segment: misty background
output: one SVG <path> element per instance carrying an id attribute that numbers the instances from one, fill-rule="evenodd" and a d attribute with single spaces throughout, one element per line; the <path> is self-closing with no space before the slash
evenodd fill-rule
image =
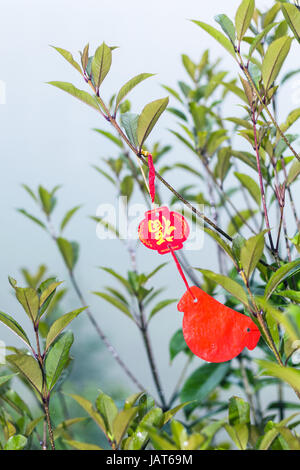
<path id="1" fill-rule="evenodd" d="M 158 74 L 137 87 L 130 96 L 133 112 L 140 112 L 146 103 L 166 95 L 160 84 L 165 84 L 175 88 L 178 80 L 189 80 L 181 64 L 181 53 L 187 54 L 197 62 L 206 48 L 210 48 L 212 60 L 222 56 L 221 68 L 231 70 L 234 78 L 238 71 L 230 56 L 211 38 L 188 19 L 195 19 L 214 24 L 214 15 L 225 13 L 232 18 L 240 0 L 184 1 L 169 0 L 148 2 L 139 0 L 116 1 L 100 0 L 71 1 L 65 0 L 11 0 L 2 4 L 0 19 L 0 78 L 6 85 L 6 103 L 0 106 L 1 129 L 0 133 L 1 179 L 0 309 L 13 316 L 28 330 L 29 324 L 7 281 L 8 274 L 24 284 L 20 271 L 24 266 L 34 273 L 42 262 L 48 266 L 48 273 L 64 280 L 69 292 L 64 302 L 65 313 L 80 306 L 57 248 L 45 232 L 18 213 L 15 208 L 22 207 L 39 216 L 36 207 L 21 187 L 22 182 L 35 189 L 41 184 L 50 190 L 59 183 L 62 187 L 57 194 L 59 204 L 53 215 L 54 224 L 58 225 L 67 210 L 78 204 L 84 205 L 68 226 L 65 233 L 66 238 L 79 241 L 81 247 L 79 260 L 75 274 L 94 315 L 120 354 L 146 388 L 156 396 L 143 345 L 138 331 L 130 320 L 113 307 L 90 293 L 114 282 L 109 275 L 99 270 L 97 266 L 109 266 L 124 275 L 130 267 L 128 254 L 118 240 L 99 240 L 96 235 L 96 225 L 87 217 L 95 214 L 100 203 L 117 203 L 114 188 L 90 166 L 99 163 L 101 157 L 116 156 L 116 147 L 93 131 L 94 126 L 110 131 L 110 126 L 89 107 L 45 83 L 54 80 L 68 81 L 83 89 L 87 89 L 76 71 L 50 46 L 54 45 L 69 50 L 77 60 L 77 53 L 88 41 L 92 51 L 103 42 L 120 47 L 113 54 L 113 66 L 103 85 L 103 96 L 107 100 L 130 78 L 142 72 L 149 72 Z M 98 338 L 84 314 L 72 324 L 75 335 L 75 357 L 85 373 L 82 388 L 90 381 L 109 393 L 117 383 L 126 393 L 136 391 L 106 350 L 100 347 Z M 162 381 L 168 395 L 172 392 L 185 358 L 178 357 L 170 367 L 168 346 L 171 335 L 181 326 L 181 315 L 174 304 L 156 316 L 149 328 Z M 168 287 L 163 298 L 181 298 L 185 289 L 172 261 L 140 247 L 138 254 L 138 267 L 140 271 L 152 270 L 161 261 L 171 262 L 151 281 L 151 285 Z M 170 144 L 174 147 L 165 160 L 170 163 L 179 159 L 191 164 L 195 159 L 167 130 L 176 127 L 176 118 L 165 112 L 148 143 L 160 140 L 165 145 Z M 187 257 L 192 265 L 212 270 L 218 270 L 215 245 L 206 237 L 203 249 L 197 252 L 186 252 Z M 292 91 L 284 88 L 285 93 L 279 97 L 280 116 L 284 119 L 289 111 L 296 106 Z M 176 189 L 189 183 L 187 173 L 171 172 L 167 178 Z M 224 114 L 230 116 L 240 113 L 234 96 L 227 98 Z M 8 344 L 20 345 L 14 335 L 0 324 L 0 338 Z M 296 67 L 297 52 L 294 48 L 286 63 L 285 70 Z M 263 0 L 255 2 L 262 9 L 272 5 L 272 0 Z M 164 188 L 160 188 L 166 204 L 170 199 L 170 194 Z M 136 192 L 134 202 L 143 202 Z M 202 363 L 196 358 L 193 368 Z"/>

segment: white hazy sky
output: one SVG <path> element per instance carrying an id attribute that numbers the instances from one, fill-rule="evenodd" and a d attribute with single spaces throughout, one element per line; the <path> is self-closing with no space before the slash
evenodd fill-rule
<path id="1" fill-rule="evenodd" d="M 212 23 L 215 14 L 226 13 L 232 17 L 239 3 L 235 0 L 185 1 L 164 0 L 147 2 L 142 0 L 113 1 L 105 0 L 43 0 L 11 0 L 2 5 L 0 20 L 0 79 L 6 83 L 7 103 L 0 106 L 1 204 L 0 282 L 1 300 L 0 309 L 17 317 L 25 325 L 21 311 L 10 293 L 7 282 L 7 274 L 20 279 L 19 267 L 26 266 L 34 271 L 40 262 L 46 263 L 52 273 L 68 282 L 67 274 L 54 246 L 43 232 L 14 211 L 16 207 L 25 207 L 33 213 L 34 207 L 19 185 L 23 182 L 35 187 L 40 183 L 49 188 L 62 183 L 64 188 L 59 192 L 61 202 L 57 210 L 57 223 L 65 211 L 76 204 L 83 203 L 84 207 L 66 231 L 66 237 L 80 241 L 82 248 L 77 274 L 83 290 L 98 319 L 128 363 L 134 364 L 138 376 L 152 389 L 152 384 L 141 348 L 141 342 L 137 332 L 127 319 L 89 293 L 110 282 L 110 278 L 95 268 L 100 265 L 110 266 L 125 273 L 128 260 L 123 248 L 118 241 L 100 242 L 96 237 L 94 225 L 86 217 L 94 214 L 99 203 L 113 201 L 114 194 L 110 186 L 91 169 L 89 165 L 99 163 L 99 158 L 113 155 L 114 148 L 90 130 L 94 127 L 108 128 L 91 109 L 45 83 L 52 80 L 69 81 L 80 87 L 84 87 L 76 73 L 49 45 L 57 45 L 75 53 L 89 41 L 92 48 L 105 41 L 121 48 L 115 51 L 112 70 L 103 87 L 104 93 L 108 97 L 130 78 L 141 71 L 158 73 L 134 91 L 131 96 L 134 110 L 138 112 L 145 103 L 165 95 L 160 85 L 164 83 L 174 86 L 179 78 L 185 78 L 179 55 L 185 52 L 197 61 L 205 48 L 210 48 L 212 57 L 222 56 L 224 68 L 234 69 L 232 61 L 213 40 L 187 19 L 197 19 Z M 165 385 L 175 382 L 180 360 L 169 370 L 167 349 L 170 336 L 180 325 L 181 317 L 174 307 L 154 320 L 151 330 Z M 169 267 L 156 279 L 159 284 L 169 284 L 168 297 L 180 297 L 185 289 L 173 268 Z M 169 114 L 162 118 L 160 128 L 152 138 L 162 138 L 165 144 L 173 142 L 167 129 L 175 124 Z M 206 244 L 193 263 L 211 269 L 215 268 L 215 260 Z M 140 266 L 150 267 L 157 264 L 160 259 L 143 251 L 139 257 Z M 66 309 L 79 306 L 76 297 L 69 293 Z M 80 336 L 78 328 L 77 333 L 81 342 L 95 337 L 93 332 L 85 330 L 84 337 Z M 282 105 L 285 113 L 293 105 L 288 93 Z M 182 158 L 183 147 L 178 147 L 171 153 L 176 158 Z M 271 0 L 263 0 L 257 4 L 263 7 L 273 4 Z M 180 179 L 172 176 L 174 185 L 181 185 Z M 109 366 L 113 364 L 107 354 L 103 358 Z M 76 324 L 82 327 L 87 320 L 80 319 Z M 100 381 L 100 372 L 95 371 L 95 379 Z M 0 326 L 0 339 L 6 333 Z M 13 341 L 12 335 L 6 335 L 7 341 Z M 295 56 L 289 60 L 292 67 Z"/>

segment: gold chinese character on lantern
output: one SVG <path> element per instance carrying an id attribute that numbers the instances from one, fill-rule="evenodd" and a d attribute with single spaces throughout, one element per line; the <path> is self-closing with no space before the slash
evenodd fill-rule
<path id="1" fill-rule="evenodd" d="M 157 245 L 160 245 L 166 241 L 168 242 L 172 242 L 173 241 L 173 237 L 172 232 L 174 232 L 175 228 L 174 226 L 171 226 L 171 221 L 167 220 L 165 216 L 162 217 L 163 220 L 163 224 L 159 219 L 153 220 L 149 220 L 148 223 L 148 230 L 150 233 L 154 233 L 154 237 L 157 242 Z"/>

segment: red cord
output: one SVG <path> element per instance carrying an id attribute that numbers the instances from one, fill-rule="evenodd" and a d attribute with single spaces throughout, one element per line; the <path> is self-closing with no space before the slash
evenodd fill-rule
<path id="1" fill-rule="evenodd" d="M 149 185 L 150 195 L 152 202 L 153 203 L 154 203 L 155 197 L 155 170 L 151 153 L 148 153 L 148 160 L 149 174 L 148 179 L 149 177 Z M 169 248 L 178 270 L 188 291 L 191 295 L 194 300 L 197 300 L 193 293 L 192 292 L 185 276 L 180 264 L 171 246 L 172 245 L 168 245 Z"/>
<path id="2" fill-rule="evenodd" d="M 188 291 L 193 298 L 195 300 L 197 299 L 191 290 L 191 289 L 185 276 L 178 259 L 175 254 L 171 246 L 172 245 L 168 245 L 168 249 L 169 248 L 178 270 Z"/>
<path id="3" fill-rule="evenodd" d="M 154 203 L 155 197 L 155 170 L 153 162 L 153 158 L 151 154 L 149 152 L 148 157 L 149 176 L 149 187 L 152 203 Z"/>

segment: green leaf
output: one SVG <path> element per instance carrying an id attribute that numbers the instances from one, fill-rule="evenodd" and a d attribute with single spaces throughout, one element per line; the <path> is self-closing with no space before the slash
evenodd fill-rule
<path id="1" fill-rule="evenodd" d="M 81 101 L 87 104 L 98 111 L 99 111 L 99 107 L 96 98 L 84 91 L 77 88 L 72 84 L 67 82 L 53 81 L 52 82 L 48 82 L 48 84 L 52 85 L 70 94 Z"/>
<path id="2" fill-rule="evenodd" d="M 118 448 L 124 437 L 126 432 L 132 421 L 135 417 L 138 411 L 138 407 L 130 407 L 132 408 L 125 409 L 119 412 L 117 416 L 115 418 L 113 422 L 113 435 L 117 445 Z"/>
<path id="3" fill-rule="evenodd" d="M 122 195 L 127 197 L 128 201 L 129 200 L 133 192 L 134 188 L 134 182 L 133 178 L 129 175 L 128 175 L 124 177 L 120 185 L 120 190 Z"/>
<path id="4" fill-rule="evenodd" d="M 168 97 L 166 98 L 160 99 L 153 101 L 145 106 L 140 115 L 138 120 L 137 133 L 138 142 L 140 147 L 141 148 L 154 127 L 159 118 L 166 108 L 170 99 Z"/>
<path id="5" fill-rule="evenodd" d="M 25 332 L 21 326 L 10 316 L 0 311 L 0 321 L 13 331 L 20 338 L 24 341 L 26 345 L 30 347 L 30 342 Z"/>
<path id="6" fill-rule="evenodd" d="M 276 79 L 289 52 L 291 45 L 292 40 L 290 37 L 284 36 L 272 42 L 267 51 L 264 58 L 262 66 L 262 76 L 264 85 L 266 90 L 268 90 Z"/>
<path id="7" fill-rule="evenodd" d="M 149 280 L 151 278 L 158 272 L 168 264 L 168 262 L 164 262 L 159 265 L 152 271 L 147 275 L 146 274 L 146 278 L 145 281 Z"/>
<path id="8" fill-rule="evenodd" d="M 235 57 L 234 47 L 233 46 L 230 40 L 222 33 L 213 27 L 205 23 L 200 21 L 192 20 L 192 22 L 199 26 L 201 28 L 213 37 L 217 41 L 234 57 Z"/>
<path id="9" fill-rule="evenodd" d="M 75 265 L 76 261 L 76 253 L 72 244 L 72 243 L 65 239 L 61 237 L 59 237 L 56 239 L 58 247 L 62 255 L 66 265 L 69 270 L 72 271 Z"/>
<path id="10" fill-rule="evenodd" d="M 237 234 L 233 239 L 232 244 L 232 251 L 235 258 L 235 260 L 240 261 L 241 250 L 244 245 L 246 241 L 246 239 L 241 235 Z"/>
<path id="11" fill-rule="evenodd" d="M 284 16 L 288 24 L 293 32 L 295 37 L 300 44 L 300 13 L 298 9 L 295 5 L 287 3 L 282 5 L 281 4 L 281 8 Z"/>
<path id="12" fill-rule="evenodd" d="M 106 432 L 106 428 L 103 419 L 98 412 L 95 411 L 91 402 L 84 398 L 78 395 L 72 394 L 68 395 L 73 398 L 88 414 L 96 423 L 105 434 Z"/>
<path id="13" fill-rule="evenodd" d="M 217 23 L 219 23 L 225 33 L 228 37 L 232 43 L 234 46 L 235 44 L 236 36 L 236 32 L 234 24 L 232 22 L 228 16 L 224 14 L 219 14 L 214 18 Z"/>
<path id="14" fill-rule="evenodd" d="M 74 340 L 73 332 L 66 332 L 60 336 L 48 352 L 46 357 L 45 364 L 46 381 L 49 392 L 54 386 L 58 380 L 69 358 L 69 352 Z"/>
<path id="15" fill-rule="evenodd" d="M 10 388 L 10 389 L 6 390 L 1 394 L 1 398 L 15 410 L 18 414 L 22 415 L 26 415 L 31 419 L 32 419 L 32 415 L 27 405 L 16 391 Z"/>
<path id="16" fill-rule="evenodd" d="M 258 185 L 249 175 L 236 172 L 234 172 L 234 174 L 245 188 L 248 190 L 251 196 L 257 204 L 259 207 L 261 203 L 261 194 L 260 189 Z"/>
<path id="17" fill-rule="evenodd" d="M 171 339 L 169 345 L 169 349 L 170 359 L 172 362 L 174 358 L 181 352 L 189 353 L 189 349 L 186 344 L 185 339 L 184 340 L 182 329 L 178 329 L 174 334 Z"/>
<path id="18" fill-rule="evenodd" d="M 289 171 L 286 183 L 289 185 L 293 183 L 298 177 L 300 173 L 300 162 L 297 160 L 295 160 L 292 165 Z"/>
<path id="19" fill-rule="evenodd" d="M 61 282 L 52 282 L 52 278 L 49 279 L 41 284 L 38 290 L 39 296 L 39 305 L 40 309 L 39 316 L 45 311 L 54 295 L 58 286 L 59 286 L 63 283 Z"/>
<path id="20" fill-rule="evenodd" d="M 222 419 L 217 421 L 213 421 L 201 428 L 201 435 L 206 437 L 206 441 L 201 450 L 207 450 L 210 445 L 212 440 L 215 436 L 218 431 L 223 427 L 224 423 L 224 419 Z M 197 438 L 196 441 L 198 440 Z"/>
<path id="21" fill-rule="evenodd" d="M 159 408 L 154 408 L 149 411 L 142 419 L 130 439 L 128 450 L 140 450 L 146 442 L 148 438 L 148 432 L 147 428 L 150 426 L 158 426 L 158 427 L 162 424 L 163 416 L 163 411 Z"/>
<path id="22" fill-rule="evenodd" d="M 74 59 L 71 53 L 64 49 L 58 47 L 52 46 L 50 47 L 52 47 L 64 57 L 74 68 L 82 74 L 82 71 L 80 66 Z"/>
<path id="23" fill-rule="evenodd" d="M 162 85 L 163 88 L 181 103 L 183 104 L 183 102 L 178 92 L 175 90 L 165 85 Z"/>
<path id="24" fill-rule="evenodd" d="M 196 401 L 199 403 L 203 402 L 212 391 L 220 384 L 227 374 L 230 368 L 230 362 L 225 362 L 227 363 L 215 364 L 211 363 L 205 364 L 196 369 L 186 381 L 184 384 L 180 394 L 180 398 L 181 402 L 192 401 Z"/>
<path id="25" fill-rule="evenodd" d="M 82 54 L 80 51 L 81 58 L 81 62 L 83 70 L 85 71 L 87 67 L 89 58 L 89 42 L 84 48 Z"/>
<path id="26" fill-rule="evenodd" d="M 84 307 L 79 309 L 78 309 L 64 315 L 58 318 L 51 326 L 46 339 L 46 347 L 45 345 L 46 351 L 47 351 L 52 344 L 63 330 L 83 311 L 88 307 Z"/>
<path id="27" fill-rule="evenodd" d="M 249 439 L 249 429 L 247 425 L 241 424 L 236 424 L 235 426 L 231 426 L 225 423 L 224 427 L 230 437 L 234 442 L 237 446 L 239 450 L 246 450 L 248 441 Z"/>
<path id="28" fill-rule="evenodd" d="M 122 113 L 120 120 L 121 120 L 121 124 L 124 129 L 129 140 L 132 145 L 136 148 L 138 147 L 138 141 L 137 132 L 139 117 L 139 115 L 133 113 L 127 112 L 123 114 Z"/>
<path id="29" fill-rule="evenodd" d="M 177 132 L 172 130 L 168 130 L 174 135 L 183 143 L 193 152 L 195 152 L 195 150 L 192 144 L 180 134 Z"/>
<path id="30" fill-rule="evenodd" d="M 273 324 L 281 325 L 291 341 L 296 341 L 299 339 L 297 334 L 289 318 L 290 317 L 276 308 L 269 302 L 265 299 L 260 297 L 255 297 L 257 304 L 261 310 L 265 312 L 267 316 L 268 321 L 271 317 L 273 320 Z M 277 329 L 277 335 L 278 333 L 278 327 Z"/>
<path id="31" fill-rule="evenodd" d="M 256 36 L 251 44 L 251 46 L 249 50 L 249 56 L 250 58 L 257 47 L 269 32 L 272 28 L 278 24 L 279 23 L 271 23 L 265 28 L 264 29 L 261 33 Z"/>
<path id="32" fill-rule="evenodd" d="M 243 38 L 249 27 L 254 13 L 255 5 L 255 1 L 253 0 L 243 0 L 238 9 L 235 18 L 235 22 L 237 33 L 238 40 L 241 41 Z"/>
<path id="33" fill-rule="evenodd" d="M 20 185 L 25 189 L 25 190 L 37 204 L 38 200 L 38 199 L 31 188 L 27 185 L 25 184 Z"/>
<path id="34" fill-rule="evenodd" d="M 300 117 L 300 108 L 296 108 L 290 112 L 285 122 L 285 123 L 280 126 L 281 130 L 285 133 Z M 282 136 L 278 135 L 277 134 L 277 139 L 278 139 Z M 297 162 L 299 162 L 298 159 Z"/>
<path id="35" fill-rule="evenodd" d="M 5 383 L 9 381 L 18 374 L 11 374 L 9 375 L 4 375 L 0 376 L 0 386 L 4 385 Z"/>
<path id="36" fill-rule="evenodd" d="M 176 108 L 170 107 L 168 107 L 167 111 L 171 113 L 181 119 L 185 121 L 189 121 L 188 120 L 185 114 L 180 110 Z"/>
<path id="37" fill-rule="evenodd" d="M 300 253 L 300 234 L 299 232 L 291 239 L 290 239 L 293 244 L 295 247 L 298 253 Z"/>
<path id="38" fill-rule="evenodd" d="M 119 310 L 126 314 L 129 318 L 133 319 L 133 317 L 131 313 L 127 307 L 122 302 L 106 293 L 102 292 L 94 292 L 92 293 L 102 298 L 114 306 Z"/>
<path id="39" fill-rule="evenodd" d="M 223 184 L 224 181 L 227 175 L 230 168 L 231 148 L 229 147 L 223 147 L 219 149 L 217 157 L 218 157 L 218 160 L 214 170 L 215 175 L 219 178 L 222 184 Z"/>
<path id="40" fill-rule="evenodd" d="M 251 275 L 258 263 L 262 256 L 264 248 L 264 238 L 265 230 L 259 234 L 248 239 L 243 245 L 241 249 L 240 257 L 240 261 L 242 266 L 246 277 L 249 281 Z"/>
<path id="41" fill-rule="evenodd" d="M 73 216 L 81 207 L 81 205 L 78 205 L 68 211 L 65 215 L 61 223 L 60 227 L 60 231 L 62 232 L 70 220 Z"/>
<path id="42" fill-rule="evenodd" d="M 294 268 L 298 268 L 300 264 L 300 258 L 298 258 L 298 259 L 292 262 L 286 264 L 281 267 L 272 275 L 267 284 L 265 289 L 265 293 L 264 297 L 267 299 L 269 298 L 280 283 L 284 281 L 287 275 L 289 275 Z"/>
<path id="43" fill-rule="evenodd" d="M 259 444 L 259 450 L 267 450 L 272 444 L 278 435 L 281 429 L 288 424 L 291 420 L 295 418 L 299 413 L 296 413 L 281 421 L 277 424 L 271 421 L 268 422 L 266 427 L 265 430 L 267 430 Z"/>
<path id="44" fill-rule="evenodd" d="M 48 215 L 51 213 L 51 212 L 53 208 L 53 200 L 51 195 L 44 187 L 40 186 L 39 185 L 38 190 L 43 209 L 47 216 Z"/>
<path id="45" fill-rule="evenodd" d="M 274 294 L 275 295 L 284 297 L 289 299 L 298 303 L 300 303 L 300 293 L 299 291 L 291 290 L 283 290 L 279 292 Z"/>
<path id="46" fill-rule="evenodd" d="M 57 425 L 54 431 L 54 440 L 55 440 L 66 435 L 66 432 L 68 432 L 68 428 L 78 423 L 82 423 L 82 422 L 87 420 L 89 418 L 83 417 L 76 417 L 78 418 L 73 418 L 67 419 L 63 421 Z"/>
<path id="47" fill-rule="evenodd" d="M 26 288 L 16 287 L 15 288 L 16 297 L 29 317 L 34 323 L 37 318 L 38 318 L 39 308 L 39 298 L 36 291 L 32 288 L 30 287 Z"/>
<path id="48" fill-rule="evenodd" d="M 93 168 L 101 174 L 114 185 L 115 185 L 115 181 L 113 177 L 111 176 L 106 172 L 102 169 L 96 165 L 92 165 Z"/>
<path id="49" fill-rule="evenodd" d="M 181 59 L 182 57 L 182 62 L 185 69 L 193 81 L 195 82 L 196 76 L 195 78 L 197 68 L 195 64 L 186 54 L 182 54 Z"/>
<path id="50" fill-rule="evenodd" d="M 121 140 L 119 138 L 107 131 L 102 130 L 97 128 L 94 128 L 93 130 L 104 136 L 114 143 L 120 148 L 123 148 L 123 144 Z"/>
<path id="51" fill-rule="evenodd" d="M 108 222 L 102 218 L 100 217 L 95 216 L 91 216 L 90 218 L 107 229 L 107 230 L 116 235 L 117 238 L 120 238 L 120 234 L 116 228 Z"/>
<path id="52" fill-rule="evenodd" d="M 132 289 L 130 284 L 127 279 L 126 279 L 115 271 L 113 269 L 105 267 L 100 267 L 100 268 L 114 277 L 126 288 L 126 290 L 132 293 Z"/>
<path id="53" fill-rule="evenodd" d="M 18 212 L 22 214 L 29 219 L 37 224 L 41 227 L 46 230 L 47 229 L 45 224 L 37 218 L 26 211 L 27 210 L 21 209 L 17 209 Z"/>
<path id="54" fill-rule="evenodd" d="M 229 424 L 234 426 L 236 424 L 250 424 L 250 408 L 249 404 L 239 397 L 234 396 L 230 398 L 229 403 Z"/>
<path id="55" fill-rule="evenodd" d="M 256 159 L 253 155 L 248 152 L 240 151 L 236 151 L 232 150 L 232 155 L 236 158 L 237 158 L 249 166 L 254 170 L 257 172 L 257 166 Z M 268 173 L 266 168 L 262 161 L 261 168 L 264 179 L 268 178 Z"/>
<path id="56" fill-rule="evenodd" d="M 15 434 L 15 435 L 10 437 L 6 443 L 4 447 L 4 450 L 11 450 L 9 451 L 16 450 L 20 450 L 24 449 L 27 443 L 27 438 L 24 436 L 20 434 Z"/>
<path id="57" fill-rule="evenodd" d="M 242 210 L 237 214 L 233 217 L 228 225 L 227 230 L 228 235 L 232 236 L 236 234 L 239 229 L 250 219 L 253 217 L 253 216 L 257 211 L 246 209 L 247 210 Z"/>
<path id="58" fill-rule="evenodd" d="M 129 396 L 129 397 L 126 398 L 124 405 L 124 410 L 128 409 L 133 407 L 140 398 L 145 395 L 145 392 L 140 392 Z"/>
<path id="59" fill-rule="evenodd" d="M 168 300 L 164 300 L 158 303 L 152 310 L 149 317 L 149 320 L 157 313 L 164 308 L 173 303 L 178 301 L 178 299 L 166 299 Z"/>
<path id="60" fill-rule="evenodd" d="M 209 98 L 214 92 L 217 88 L 223 81 L 223 80 L 226 76 L 228 72 L 217 72 L 219 73 L 214 73 L 210 79 L 205 89 L 205 98 Z"/>
<path id="61" fill-rule="evenodd" d="M 272 362 L 267 361 L 263 360 L 258 360 L 256 361 L 263 370 L 263 374 L 272 376 L 277 378 L 283 381 L 288 383 L 289 385 L 295 389 L 300 390 L 300 371 L 291 367 L 284 367 Z"/>
<path id="62" fill-rule="evenodd" d="M 296 437 L 289 428 L 280 427 L 279 430 L 280 435 L 282 436 L 284 440 L 287 444 L 288 450 L 300 450 L 300 441 L 298 435 Z"/>
<path id="63" fill-rule="evenodd" d="M 96 451 L 103 450 L 102 448 L 94 444 L 90 444 L 81 442 L 78 441 L 65 439 L 64 442 L 68 444 L 72 447 L 78 450 L 89 451 Z"/>
<path id="64" fill-rule="evenodd" d="M 96 400 L 96 406 L 104 421 L 106 429 L 110 436 L 114 436 L 113 434 L 114 430 L 113 423 L 118 414 L 118 410 L 112 398 L 107 395 L 103 393 L 100 393 Z"/>
<path id="65" fill-rule="evenodd" d="M 211 271 L 198 268 L 195 269 L 199 270 L 204 275 L 214 282 L 220 285 L 232 295 L 245 305 L 248 308 L 248 299 L 246 293 L 241 285 L 234 281 L 230 278 L 221 274 L 217 274 Z"/>
<path id="66" fill-rule="evenodd" d="M 262 19 L 263 21 L 263 27 L 265 27 L 275 20 L 280 10 L 280 4 L 281 3 L 277 2 L 264 14 Z M 278 0 L 280 1 L 282 0 Z"/>
<path id="67" fill-rule="evenodd" d="M 178 412 L 186 406 L 190 404 L 192 402 L 184 402 L 186 403 L 182 403 L 171 409 L 165 412 L 163 416 L 163 425 L 167 424 Z"/>
<path id="68" fill-rule="evenodd" d="M 8 355 L 6 358 L 9 363 L 18 369 L 31 384 L 35 388 L 37 392 L 41 393 L 42 389 L 43 381 L 41 370 L 36 360 L 32 356 L 22 353 L 12 355 Z"/>
<path id="69" fill-rule="evenodd" d="M 99 47 L 98 47 L 93 58 L 91 68 L 92 72 L 92 76 L 96 87 L 98 89 L 110 70 L 112 60 L 112 56 L 111 49 L 104 43 Z"/>
<path id="70" fill-rule="evenodd" d="M 232 253 L 231 247 L 220 237 L 221 236 L 211 229 L 207 227 L 204 227 L 204 231 L 218 243 L 218 244 L 232 260 L 234 260 L 233 251 Z"/>
<path id="71" fill-rule="evenodd" d="M 248 105 L 249 101 L 246 95 L 245 91 L 244 91 L 236 85 L 234 83 L 228 82 L 230 83 L 222 82 L 222 84 L 226 89 L 230 91 L 237 96 Z"/>
<path id="72" fill-rule="evenodd" d="M 178 447 L 171 443 L 169 438 L 161 436 L 156 430 L 157 429 L 152 429 L 152 428 L 148 430 L 151 441 L 155 450 L 174 451 L 178 450 Z"/>
<path id="73" fill-rule="evenodd" d="M 45 415 L 42 415 L 28 423 L 27 427 L 26 425 L 26 429 L 25 433 L 26 437 L 29 437 L 32 433 L 36 427 L 41 421 L 45 419 Z"/>
<path id="74" fill-rule="evenodd" d="M 128 81 L 125 84 L 120 90 L 116 98 L 116 103 L 115 112 L 116 112 L 119 106 L 119 105 L 126 95 L 136 86 L 141 82 L 150 77 L 154 75 L 155 74 L 147 73 L 141 73 Z"/>
<path id="75" fill-rule="evenodd" d="M 178 449 L 184 449 L 188 438 L 187 432 L 183 424 L 175 420 L 174 419 L 171 423 L 170 428 L 171 426 L 172 437 Z"/>

